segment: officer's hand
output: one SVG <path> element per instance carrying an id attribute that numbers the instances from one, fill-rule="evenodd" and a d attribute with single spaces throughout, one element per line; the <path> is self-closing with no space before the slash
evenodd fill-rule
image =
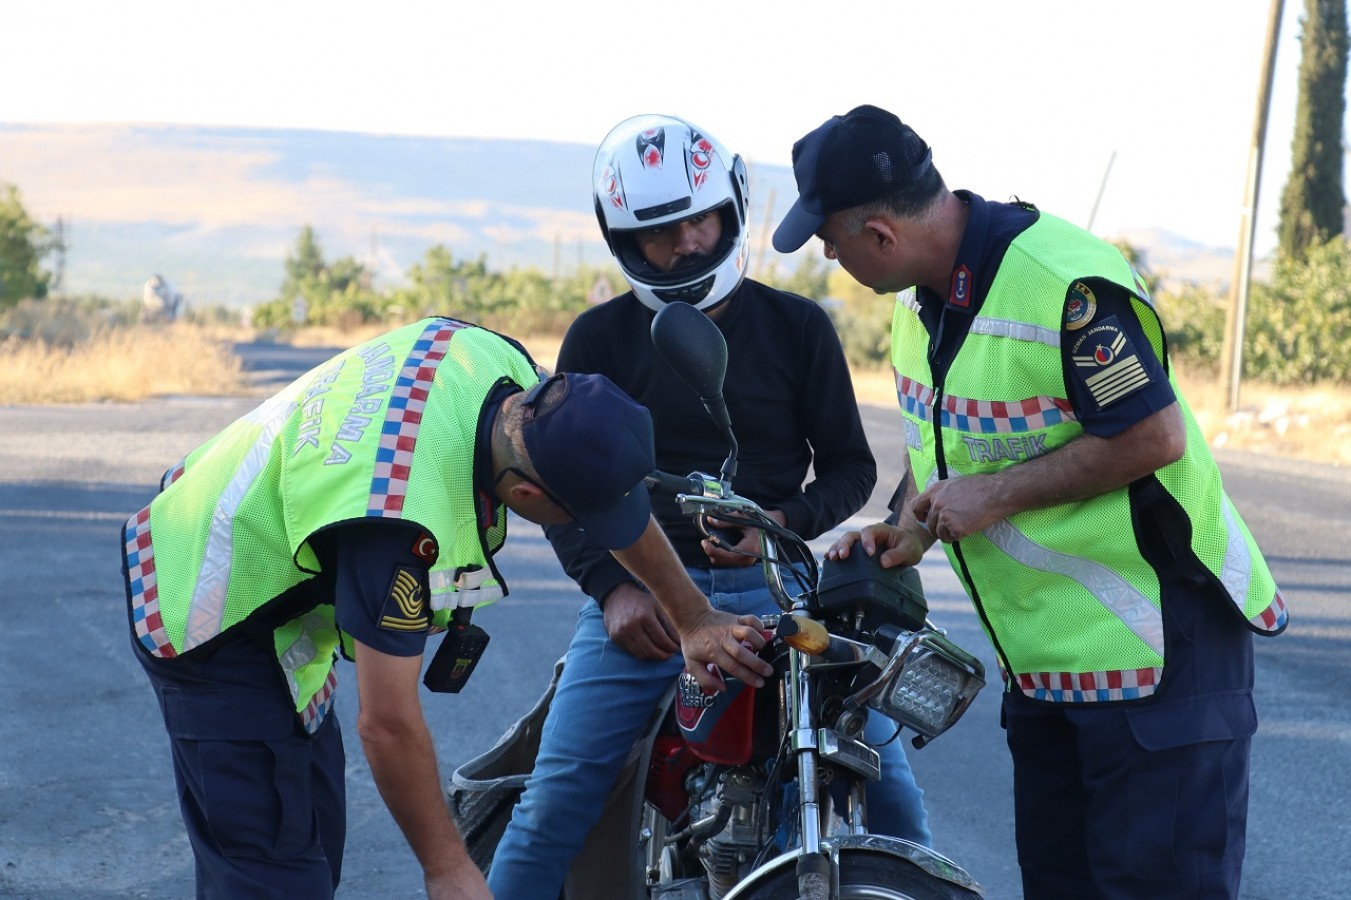
<path id="1" fill-rule="evenodd" d="M 765 678 L 773 673 L 773 666 L 757 657 L 757 651 L 765 645 L 761 621 L 753 615 L 736 616 L 710 607 L 688 625 L 681 634 L 681 644 L 688 671 L 703 688 L 718 691 L 726 689 L 719 669 L 753 686 L 762 686 Z"/>
<path id="2" fill-rule="evenodd" d="M 917 496 L 912 505 L 914 516 L 935 539 L 952 544 L 980 531 L 1003 516 L 994 506 L 995 491 L 991 487 L 990 476 L 982 474 L 938 481 Z"/>
<path id="3" fill-rule="evenodd" d="M 849 556 L 852 549 L 857 543 L 869 557 L 879 556 L 879 562 L 882 568 L 917 564 L 930 544 L 916 527 L 902 528 L 884 523 L 877 523 L 865 527 L 861 532 L 849 531 L 836 540 L 826 551 L 827 559 L 843 559 Z"/>
<path id="4" fill-rule="evenodd" d="M 424 876 L 424 884 L 428 900 L 493 900 L 493 895 L 489 889 L 483 876 L 473 864 L 459 867 L 449 874 L 428 875 Z"/>
<path id="5" fill-rule="evenodd" d="M 654 597 L 630 581 L 624 581 L 609 592 L 604 601 L 603 618 L 607 633 L 612 641 L 636 658 L 664 661 L 680 649 L 679 635 Z"/>

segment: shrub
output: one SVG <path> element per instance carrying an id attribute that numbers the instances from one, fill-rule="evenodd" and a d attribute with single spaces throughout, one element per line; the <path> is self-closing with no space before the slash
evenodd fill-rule
<path id="1" fill-rule="evenodd" d="M 1245 344 L 1244 374 L 1279 384 L 1290 385 L 1325 381 L 1351 385 L 1351 354 L 1346 353 L 1351 332 L 1351 245 L 1340 236 L 1309 248 L 1302 258 L 1278 257 L 1271 284 L 1254 286 Z"/>

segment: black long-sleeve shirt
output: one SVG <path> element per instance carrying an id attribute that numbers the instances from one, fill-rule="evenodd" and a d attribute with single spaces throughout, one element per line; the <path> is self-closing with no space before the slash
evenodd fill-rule
<path id="1" fill-rule="evenodd" d="M 876 482 L 876 465 L 865 436 L 845 358 L 836 332 L 825 310 L 812 301 L 746 279 L 715 321 L 729 346 L 727 375 L 723 392 L 740 450 L 733 489 L 768 509 L 781 509 L 791 529 L 809 540 L 842 522 L 865 505 Z M 698 397 L 658 355 L 651 343 L 650 328 L 654 313 L 629 292 L 581 314 L 569 328 L 560 349 L 556 370 L 604 374 L 650 410 L 654 421 L 657 468 L 680 476 L 699 470 L 716 476 L 730 448 Z M 567 573 L 591 596 L 602 600 L 617 584 L 634 579 L 615 559 L 573 524 L 551 526 L 544 529 Z M 653 511 L 684 564 L 708 566 L 697 529 L 668 496 L 653 496 Z M 810 467 L 814 478 L 804 485 Z"/>

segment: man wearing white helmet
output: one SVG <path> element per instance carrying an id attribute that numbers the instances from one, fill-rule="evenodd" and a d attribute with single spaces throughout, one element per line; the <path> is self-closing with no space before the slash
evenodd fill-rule
<path id="1" fill-rule="evenodd" d="M 557 371 L 605 374 L 653 413 L 657 468 L 670 472 L 717 471 L 729 448 L 697 397 L 652 349 L 649 325 L 665 303 L 687 302 L 706 312 L 722 332 L 730 351 L 724 395 L 741 443 L 733 489 L 761 504 L 775 519 L 810 540 L 836 526 L 864 506 L 876 482 L 876 466 L 865 437 L 840 341 L 827 315 L 818 303 L 745 279 L 748 256 L 746 167 L 705 131 L 677 117 L 646 115 L 627 119 L 613 129 L 598 149 L 592 177 L 595 205 L 602 232 L 631 290 L 580 315 L 569 328 L 558 355 Z M 488 883 L 498 898 L 555 900 L 637 736 L 682 667 L 677 633 L 649 593 L 579 528 L 552 525 L 545 530 L 564 567 L 587 595 L 543 732 L 534 770 L 492 861 Z M 753 556 L 721 549 L 705 540 L 669 496 L 653 495 L 653 510 L 695 583 L 724 611 L 762 614 L 779 612 Z M 880 747 L 887 780 L 869 791 L 869 821 L 875 831 L 930 844 L 924 804 L 899 741 Z M 867 737 L 882 744 L 895 728 L 876 716 Z M 755 533 L 732 537 L 739 551 L 759 552 Z"/>

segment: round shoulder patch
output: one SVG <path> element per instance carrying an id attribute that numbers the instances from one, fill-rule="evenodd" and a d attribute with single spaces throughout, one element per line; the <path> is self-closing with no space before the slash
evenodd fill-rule
<path id="1" fill-rule="evenodd" d="M 1094 294 L 1088 286 L 1082 282 L 1076 282 L 1069 290 L 1066 303 L 1065 316 L 1066 327 L 1070 330 L 1077 330 L 1085 326 L 1092 320 L 1096 310 L 1096 299 Z"/>

